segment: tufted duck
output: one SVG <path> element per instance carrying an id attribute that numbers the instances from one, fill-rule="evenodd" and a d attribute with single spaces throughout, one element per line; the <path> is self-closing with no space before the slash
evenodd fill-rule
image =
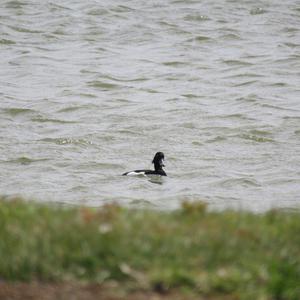
<path id="1" fill-rule="evenodd" d="M 123 174 L 121 175 L 154 175 L 167 176 L 167 175 L 163 169 L 162 167 L 164 167 L 163 160 L 164 162 L 164 153 L 162 152 L 157 152 L 154 157 L 152 162 L 154 165 L 155 170 L 140 170 L 130 171 Z"/>

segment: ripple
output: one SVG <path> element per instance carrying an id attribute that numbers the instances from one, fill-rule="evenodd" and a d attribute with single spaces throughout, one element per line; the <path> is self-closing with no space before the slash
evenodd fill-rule
<path id="1" fill-rule="evenodd" d="M 8 163 L 15 164 L 28 165 L 33 163 L 46 161 L 50 160 L 48 158 L 36 159 L 31 158 L 23 156 L 18 158 L 14 159 L 0 162 L 3 163 Z"/>
<path id="2" fill-rule="evenodd" d="M 283 119 L 287 120 L 291 120 L 300 121 L 300 116 L 284 116 Z M 299 110 L 290 110 L 293 111 L 298 111 L 299 113 Z M 300 124 L 299 122 L 298 124 Z"/>
<path id="3" fill-rule="evenodd" d="M 97 109 L 98 107 L 98 106 L 90 104 L 85 105 L 71 106 L 70 106 L 60 109 L 56 112 L 61 113 L 69 113 L 82 110 L 90 110 Z M 96 97 L 94 94 L 92 98 Z M 82 94 L 79 95 L 82 96 Z"/>
<path id="4" fill-rule="evenodd" d="M 185 62 L 175 61 L 171 61 L 169 62 L 164 62 L 163 65 L 168 66 L 177 67 L 186 66 L 186 63 Z"/>
<path id="5" fill-rule="evenodd" d="M 245 134 L 241 134 L 237 136 L 243 139 L 248 140 L 249 140 L 260 143 L 273 143 L 276 141 L 273 139 L 268 137 L 260 136 L 254 134 L 248 133 L 243 133 Z"/>
<path id="6" fill-rule="evenodd" d="M 109 10 L 102 8 L 94 8 L 90 10 L 86 13 L 89 15 L 98 16 L 103 16 L 109 14 Z"/>
<path id="7" fill-rule="evenodd" d="M 300 135 L 300 130 L 296 130 L 293 132 L 297 135 Z"/>
<path id="8" fill-rule="evenodd" d="M 252 78 L 257 77 L 261 78 L 266 76 L 263 75 L 254 73 L 249 73 L 245 72 L 247 73 L 242 73 L 236 74 L 229 76 L 223 77 L 226 78 L 232 78 L 230 79 L 241 78 L 249 77 Z"/>
<path id="9" fill-rule="evenodd" d="M 17 43 L 11 40 L 5 39 L 0 39 L 0 45 L 13 45 Z"/>
<path id="10" fill-rule="evenodd" d="M 98 80 L 94 81 L 88 82 L 88 85 L 91 87 L 98 88 L 102 89 L 106 91 L 117 89 L 119 89 L 121 86 L 117 84 L 109 83 Z"/>
<path id="11" fill-rule="evenodd" d="M 42 31 L 33 29 L 26 28 L 18 26 L 10 26 L 10 28 L 18 32 L 25 33 L 30 33 L 34 34 L 39 33 L 43 33 Z"/>
<path id="12" fill-rule="evenodd" d="M 300 44 L 293 43 L 289 42 L 287 42 L 283 44 L 291 48 L 295 48 L 300 47 Z"/>
<path id="13" fill-rule="evenodd" d="M 117 6 L 116 6 L 110 9 L 110 11 L 111 11 L 119 13 L 127 13 L 135 10 L 133 9 L 135 8 L 132 8 L 128 6 L 123 5 L 119 5 Z"/>
<path id="14" fill-rule="evenodd" d="M 24 6 L 28 5 L 29 4 L 24 1 L 20 1 L 14 0 L 12 1 L 8 1 L 5 6 L 8 8 L 16 9 L 21 8 Z"/>
<path id="15" fill-rule="evenodd" d="M 198 141 L 193 141 L 192 144 L 196 146 L 203 146 L 204 144 L 202 142 Z"/>
<path id="16" fill-rule="evenodd" d="M 290 111 L 292 112 L 296 110 L 292 109 L 291 109 L 277 105 L 273 105 L 264 103 L 265 104 L 261 104 L 261 108 L 262 107 L 278 110 L 286 111 Z M 284 118 L 286 118 L 285 116 Z"/>
<path id="17" fill-rule="evenodd" d="M 252 15 L 256 15 L 265 14 L 267 11 L 262 8 L 258 7 L 256 8 L 254 8 L 250 10 L 250 14 Z"/>
<path id="18" fill-rule="evenodd" d="M 230 33 L 231 34 L 226 34 L 222 36 L 223 39 L 228 40 L 241 40 L 241 37 L 240 36 L 236 34 Z"/>
<path id="19" fill-rule="evenodd" d="M 251 81 L 247 81 L 240 83 L 231 85 L 234 87 L 239 87 L 251 85 L 258 82 L 256 81 L 258 80 L 249 80 Z"/>
<path id="20" fill-rule="evenodd" d="M 50 2 L 49 4 L 50 8 L 50 11 L 53 12 L 58 11 L 60 12 L 66 10 L 71 11 L 71 9 L 69 7 Z"/>
<path id="21" fill-rule="evenodd" d="M 243 114 L 239 113 L 235 113 L 236 114 L 221 115 L 217 115 L 212 117 L 212 118 L 216 118 L 219 119 L 217 118 L 228 119 L 236 118 L 239 119 L 250 119 L 248 118 Z"/>
<path id="22" fill-rule="evenodd" d="M 122 78 L 115 76 L 104 75 L 103 78 L 114 81 L 121 82 L 143 82 L 149 80 L 149 78 L 141 76 L 142 77 L 130 78 L 128 76 L 124 78 Z"/>
<path id="23" fill-rule="evenodd" d="M 233 66 L 248 66 L 253 65 L 252 63 L 240 60 L 222 60 L 222 62 L 228 65 Z"/>
<path id="24" fill-rule="evenodd" d="M 268 84 L 269 86 L 276 87 L 285 87 L 289 85 L 290 84 L 288 84 L 284 82 L 278 82 L 274 83 Z"/>
<path id="25" fill-rule="evenodd" d="M 3 110 L 5 111 L 4 112 L 9 115 L 12 116 L 23 115 L 21 114 L 35 113 L 35 111 L 31 109 L 23 108 L 7 108 Z"/>
<path id="26" fill-rule="evenodd" d="M 139 90 L 144 91 L 152 94 L 156 94 L 161 93 L 159 90 L 157 90 L 150 88 L 143 88 Z"/>
<path id="27" fill-rule="evenodd" d="M 185 122 L 181 124 L 178 126 L 189 129 L 193 129 L 197 128 L 194 122 Z"/>
<path id="28" fill-rule="evenodd" d="M 80 106 L 71 106 L 69 107 L 68 107 L 58 110 L 58 113 L 65 113 L 77 111 L 82 109 L 84 107 Z"/>
<path id="29" fill-rule="evenodd" d="M 70 121 L 57 119 L 41 117 L 35 117 L 31 119 L 31 121 L 41 123 L 48 123 L 65 124 L 74 124 L 79 122 L 75 121 Z"/>
<path id="30" fill-rule="evenodd" d="M 188 14 L 190 15 L 186 15 L 184 18 L 185 21 L 190 21 L 201 22 L 210 20 L 210 18 L 208 16 L 199 14 Z"/>
<path id="31" fill-rule="evenodd" d="M 90 93 L 80 93 L 79 96 L 89 98 L 97 98 L 97 95 Z"/>
<path id="32" fill-rule="evenodd" d="M 273 134 L 269 131 L 263 130 L 254 129 L 250 131 L 251 134 L 256 135 L 265 136 L 269 136 Z"/>
<path id="33" fill-rule="evenodd" d="M 222 142 L 226 140 L 226 137 L 222 136 L 217 136 L 213 138 L 206 141 L 206 143 L 215 143 Z"/>
<path id="34" fill-rule="evenodd" d="M 223 187 L 240 186 L 246 187 L 249 186 L 256 187 L 260 187 L 261 185 L 255 179 L 245 178 L 230 178 L 232 179 L 227 179 L 219 181 L 218 184 L 222 185 Z"/>
<path id="35" fill-rule="evenodd" d="M 203 42 L 211 40 L 211 38 L 207 36 L 202 36 L 200 35 L 186 41 L 191 42 L 196 42 L 194 41 L 199 42 Z"/>
<path id="36" fill-rule="evenodd" d="M 143 136 L 143 133 L 139 130 L 135 129 L 129 130 L 131 129 L 123 129 L 121 130 L 117 130 L 116 132 L 120 134 L 122 136 Z"/>
<path id="37" fill-rule="evenodd" d="M 198 98 L 201 96 L 194 94 L 190 93 L 192 94 L 182 94 L 183 97 L 190 98 Z"/>
<path id="38" fill-rule="evenodd" d="M 45 138 L 43 139 L 38 140 L 40 141 L 50 143 L 54 143 L 58 145 L 67 145 L 71 144 L 76 145 L 80 145 L 87 146 L 85 145 L 90 145 L 94 144 L 90 141 L 85 139 L 64 138 Z"/>

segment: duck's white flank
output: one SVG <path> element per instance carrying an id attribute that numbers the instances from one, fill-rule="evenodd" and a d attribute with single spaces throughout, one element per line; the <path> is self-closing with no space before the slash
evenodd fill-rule
<path id="1" fill-rule="evenodd" d="M 146 176 L 145 173 L 146 172 L 138 172 L 132 171 L 126 174 L 128 176 Z"/>

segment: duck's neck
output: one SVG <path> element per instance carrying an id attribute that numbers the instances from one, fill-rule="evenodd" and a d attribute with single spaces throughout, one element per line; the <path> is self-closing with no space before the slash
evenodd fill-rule
<path id="1" fill-rule="evenodd" d="M 155 171 L 163 170 L 162 169 L 162 167 L 160 163 L 155 163 L 154 166 L 155 167 Z"/>

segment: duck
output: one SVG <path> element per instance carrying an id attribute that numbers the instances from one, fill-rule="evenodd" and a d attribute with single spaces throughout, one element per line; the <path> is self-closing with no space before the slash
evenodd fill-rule
<path id="1" fill-rule="evenodd" d="M 157 152 L 154 157 L 152 161 L 152 162 L 154 165 L 154 170 L 136 170 L 127 172 L 121 175 L 125 176 L 142 175 L 146 176 L 147 175 L 152 175 L 167 176 L 166 172 L 164 171 L 162 167 L 165 167 L 164 162 L 164 153 L 162 152 Z"/>

